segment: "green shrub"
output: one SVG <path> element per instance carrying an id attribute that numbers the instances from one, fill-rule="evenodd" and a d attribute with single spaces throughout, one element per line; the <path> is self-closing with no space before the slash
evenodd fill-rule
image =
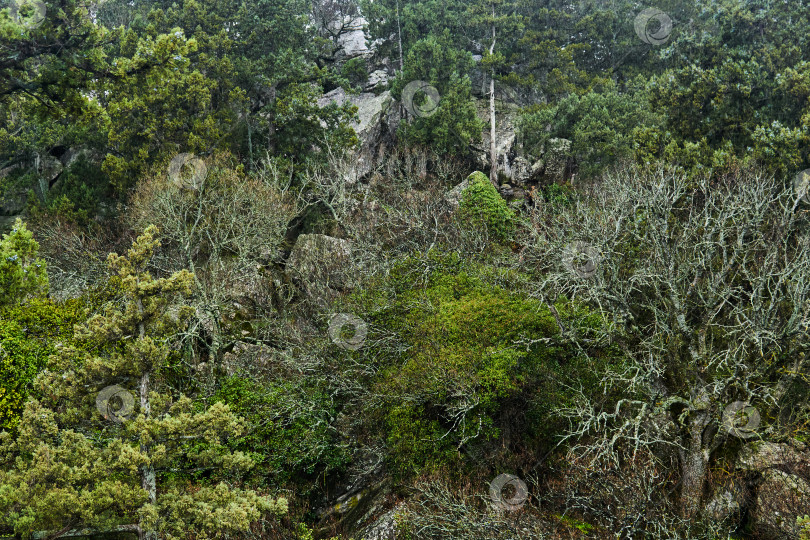
<path id="1" fill-rule="evenodd" d="M 341 71 L 343 76 L 354 86 L 361 86 L 367 81 L 369 76 L 365 60 L 363 58 L 357 57 L 349 60 L 344 64 Z"/>
<path id="2" fill-rule="evenodd" d="M 477 171 L 468 176 L 469 184 L 462 194 L 458 215 L 458 219 L 472 227 L 485 227 L 489 236 L 501 242 L 507 242 L 515 232 L 516 222 L 516 217 L 514 212 L 500 195 L 495 187 L 483 173 Z"/>
<path id="3" fill-rule="evenodd" d="M 571 150 L 576 158 L 579 170 L 584 176 L 596 176 L 611 165 L 634 157 L 634 131 L 637 126 L 657 126 L 659 120 L 649 109 L 645 95 L 641 92 L 622 94 L 612 87 L 602 92 L 591 91 L 583 95 L 572 94 L 556 103 L 537 109 L 528 109 L 521 118 L 520 127 L 525 149 L 541 158 L 543 148 L 553 138 L 563 138 L 571 141 Z"/>
<path id="4" fill-rule="evenodd" d="M 73 299 L 58 303 L 45 299 L 34 299 L 22 305 L 0 311 L 0 430 L 12 430 L 18 425 L 20 414 L 31 389 L 31 384 L 35 377 L 47 364 L 50 355 L 56 352 L 55 346 L 59 342 L 67 343 L 73 336 L 73 325 L 83 319 L 86 303 L 85 299 Z"/>
<path id="5" fill-rule="evenodd" d="M 384 425 L 390 470 L 401 479 L 440 469 L 457 470 L 463 459 L 459 446 L 475 447 L 500 436 L 502 428 L 522 435 L 513 441 L 537 448 L 540 438 L 542 448 L 551 448 L 562 424 L 553 417 L 553 408 L 570 400 L 567 387 L 579 382 L 594 388 L 599 377 L 598 365 L 581 355 L 575 347 L 560 338 L 558 324 L 547 306 L 523 293 L 528 277 L 465 261 L 458 256 L 431 252 L 407 257 L 389 271 L 385 277 L 355 296 L 370 328 L 369 341 L 374 343 L 373 332 L 385 336 L 383 349 L 363 348 L 377 369 L 372 394 L 383 397 L 383 404 L 375 403 L 367 415 Z M 590 336 L 588 328 L 600 324 L 599 316 L 562 298 L 555 306 L 563 322 L 582 336 Z"/>
<path id="6" fill-rule="evenodd" d="M 275 381 L 265 383 L 233 375 L 223 382 L 213 399 L 226 403 L 231 410 L 245 419 L 249 427 L 248 431 L 235 442 L 235 449 L 247 452 L 259 465 L 256 472 L 261 475 L 272 475 L 275 482 L 282 483 L 296 477 L 319 474 L 327 474 L 341 469 L 348 461 L 345 449 L 334 441 L 335 433 L 330 424 L 337 412 L 329 396 L 318 389 L 305 387 L 289 381 Z"/>
<path id="7" fill-rule="evenodd" d="M 810 515 L 805 515 L 805 516 L 797 518 L 797 524 L 800 528 L 800 540 L 810 540 Z"/>
<path id="8" fill-rule="evenodd" d="M 403 89 L 412 81 L 423 81 L 433 86 L 439 94 L 439 101 L 432 113 L 414 117 L 399 124 L 397 137 L 404 145 L 430 148 L 438 154 L 460 157 L 470 157 L 470 143 L 479 139 L 484 123 L 478 118 L 472 92 L 471 80 L 468 75 L 475 64 L 471 53 L 457 47 L 449 32 L 437 36 L 429 36 L 417 41 L 409 51 L 405 59 L 404 70 L 392 81 L 391 94 L 394 99 L 401 100 Z M 413 104 L 419 107 L 427 105 L 427 95 L 419 90 L 413 97 Z"/>
<path id="9" fill-rule="evenodd" d="M 49 287 L 45 261 L 38 258 L 39 244 L 33 239 L 33 235 L 28 229 L 18 217 L 10 233 L 4 235 L 0 241 L 0 308 L 20 302 L 29 296 L 45 295 Z"/>

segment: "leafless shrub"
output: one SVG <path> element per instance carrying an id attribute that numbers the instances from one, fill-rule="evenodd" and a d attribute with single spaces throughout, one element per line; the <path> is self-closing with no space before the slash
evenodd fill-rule
<path id="1" fill-rule="evenodd" d="M 370 175 L 368 183 L 360 182 L 355 164 L 344 156 L 333 155 L 328 168 L 309 171 L 306 176 L 307 205 L 319 204 L 326 207 L 337 226 L 333 234 L 352 240 L 355 266 L 359 276 L 369 276 L 386 272 L 391 262 L 405 255 L 419 252 L 423 253 L 435 248 L 462 253 L 473 258 L 481 256 L 491 244 L 485 229 L 472 230 L 460 226 L 453 218 L 453 208 L 445 198 L 446 191 L 464 179 L 463 165 L 419 149 L 401 149 L 392 151 Z"/>
<path id="2" fill-rule="evenodd" d="M 715 538 L 714 533 L 706 530 L 706 523 L 685 519 L 680 515 L 673 492 L 677 484 L 677 456 L 672 452 L 667 461 L 645 448 L 638 452 L 618 444 L 617 452 L 620 460 L 607 459 L 593 460 L 589 457 L 577 455 L 577 451 L 570 451 L 566 456 L 567 462 L 546 488 L 551 500 L 563 497 L 566 510 L 588 522 L 598 524 L 592 532 L 591 538 L 661 538 L 691 540 Z"/>
<path id="3" fill-rule="evenodd" d="M 408 501 L 399 517 L 399 529 L 414 538 L 425 539 L 479 540 L 484 538 L 495 540 L 511 540 L 516 538 L 535 539 L 576 537 L 568 534 L 537 516 L 536 508 L 526 506 L 520 510 L 504 511 L 495 509 L 490 502 L 487 493 L 487 485 L 454 489 L 439 480 L 426 480 L 416 486 L 416 492 Z"/>
<path id="4" fill-rule="evenodd" d="M 79 296 L 89 288 L 104 281 L 108 275 L 106 261 L 108 253 L 116 251 L 127 245 L 131 239 L 125 232 L 118 230 L 109 223 L 100 224 L 91 223 L 87 230 L 56 217 L 43 216 L 38 219 L 34 226 L 36 231 L 35 237 L 40 245 L 40 254 L 47 263 L 51 297 L 58 299 L 65 299 Z"/>
<path id="5" fill-rule="evenodd" d="M 129 222 L 134 229 L 140 229 L 149 224 L 158 224 L 164 248 L 156 264 L 158 272 L 171 272 L 183 267 L 194 273 L 197 287 L 192 304 L 197 310 L 197 318 L 187 337 L 204 337 L 211 341 L 207 351 L 215 362 L 221 359 L 221 351 L 230 344 L 224 325 L 240 320 L 250 320 L 263 311 L 282 309 L 289 294 L 276 267 L 281 258 L 280 248 L 289 222 L 298 212 L 297 200 L 288 193 L 288 179 L 269 162 L 267 168 L 249 176 L 237 171 L 225 156 L 217 156 L 208 166 L 207 175 L 198 186 L 181 187 L 160 173 L 140 181 L 128 212 Z"/>

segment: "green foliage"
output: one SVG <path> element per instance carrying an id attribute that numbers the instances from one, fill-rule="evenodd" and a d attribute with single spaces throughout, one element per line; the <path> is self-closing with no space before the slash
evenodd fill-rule
<path id="1" fill-rule="evenodd" d="M 22 406 L 27 396 L 28 387 L 35 376 L 45 363 L 42 349 L 32 340 L 28 340 L 22 327 L 15 322 L 2 320 L 0 326 L 0 429 L 13 429 L 19 420 L 19 415 L 22 410 Z"/>
<path id="2" fill-rule="evenodd" d="M 186 270 L 156 280 L 146 269 L 158 244 L 155 227 L 149 227 L 124 257 L 112 253 L 107 260 L 123 296 L 75 328 L 75 344 L 60 347 L 49 368 L 38 375 L 35 384 L 38 398 L 27 401 L 17 436 L 0 432 L 0 531 L 29 536 L 35 531 L 77 527 L 108 528 L 136 523 L 147 533 L 171 539 L 184 537 L 190 529 L 206 536 L 247 530 L 252 522 L 268 512 L 285 513 L 286 499 L 276 500 L 225 484 L 254 464 L 244 453 L 228 451 L 227 440 L 243 433 L 243 421 L 220 402 L 198 412 L 189 396 L 174 396 L 161 385 L 161 374 L 170 356 L 169 345 L 190 315 L 188 307 L 173 302 L 191 293 L 192 277 Z M 137 413 L 121 425 L 108 421 L 113 404 L 102 413 L 96 407 L 97 393 L 114 381 L 128 387 L 137 381 L 139 390 Z M 194 484 L 172 472 L 187 467 L 208 471 L 207 482 Z"/>
<path id="3" fill-rule="evenodd" d="M 477 115 L 471 92 L 471 84 L 468 74 L 473 65 L 471 53 L 455 48 L 448 32 L 438 37 L 428 37 L 417 42 L 407 56 L 404 71 L 398 75 L 392 86 L 392 96 L 400 100 L 403 88 L 412 81 L 424 81 L 435 87 L 440 97 L 438 105 L 430 115 L 417 117 L 400 124 L 398 135 L 406 144 L 432 147 L 437 153 L 466 157 L 469 151 L 469 144 L 479 137 L 483 125 Z M 428 97 L 419 91 L 414 97 L 414 103 L 421 106 Z"/>
<path id="4" fill-rule="evenodd" d="M 321 108 L 316 104 L 322 89 L 308 84 L 290 84 L 278 96 L 270 112 L 274 120 L 274 149 L 291 163 L 305 163 L 318 158 L 319 154 L 312 152 L 312 145 L 316 143 L 321 149 L 331 148 L 338 150 L 354 147 L 358 142 L 357 136 L 348 123 L 356 117 L 357 107 L 351 104 L 339 105 L 333 102 Z"/>
<path id="5" fill-rule="evenodd" d="M 28 297 L 47 294 L 48 288 L 48 280 L 45 261 L 38 258 L 39 245 L 33 238 L 33 233 L 28 231 L 24 223 L 18 217 L 10 233 L 4 235 L 0 241 L 0 308 L 18 303 Z"/>
<path id="6" fill-rule="evenodd" d="M 463 191 L 457 218 L 470 227 L 483 227 L 490 237 L 500 242 L 506 242 L 514 235 L 516 224 L 516 217 L 514 212 L 483 173 L 477 171 L 468 176 L 469 184 Z"/>
<path id="7" fill-rule="evenodd" d="M 644 94 L 618 93 L 613 87 L 601 93 L 591 92 L 582 95 L 572 94 L 556 103 L 534 112 L 526 112 L 519 122 L 526 152 L 542 157 L 544 147 L 551 138 L 564 138 L 572 141 L 571 149 L 576 158 L 579 171 L 586 176 L 594 176 L 604 171 L 608 166 L 634 157 L 634 129 L 639 126 L 653 128 L 659 120 L 647 107 Z"/>
<path id="8" fill-rule="evenodd" d="M 58 343 L 67 343 L 73 336 L 73 325 L 83 319 L 85 306 L 93 300 L 88 294 L 85 298 L 69 300 L 57 303 L 48 299 L 33 299 L 12 308 L 6 308 L 0 311 L 0 430 L 14 431 L 19 422 L 19 418 L 35 377 L 47 364 L 48 357 L 55 352 L 55 348 Z"/>
<path id="9" fill-rule="evenodd" d="M 753 3 L 736 0 L 721 0 L 716 7 L 699 14 L 699 22 L 711 21 L 715 27 L 712 32 L 681 35 L 673 45 L 680 52 L 674 65 L 649 81 L 651 106 L 666 120 L 666 143 L 673 139 L 683 147 L 688 143 L 705 144 L 709 150 L 697 159 L 703 167 L 711 167 L 714 153 L 729 146 L 737 157 L 758 160 L 778 175 L 797 170 L 808 164 L 807 144 L 809 135 L 807 128 L 810 71 L 805 59 L 810 48 L 810 40 L 793 32 L 794 27 L 808 24 L 808 12 L 797 4 L 785 5 Z M 779 24 L 784 20 L 791 20 L 791 25 Z"/>
<path id="10" fill-rule="evenodd" d="M 503 426 L 502 419 L 514 413 L 513 407 L 532 416 L 522 436 L 527 443 L 536 444 L 539 438 L 550 447 L 559 425 L 550 420 L 552 408 L 568 400 L 560 380 L 590 379 L 582 373 L 595 370 L 562 341 L 556 340 L 560 330 L 548 307 L 520 292 L 523 277 L 476 265 L 459 257 L 431 252 L 401 260 L 380 284 L 363 293 L 359 300 L 369 317 L 369 324 L 383 335 L 396 335 L 397 344 L 379 353 L 385 359 L 374 381 L 374 395 L 389 396 L 382 411 L 371 412 L 375 417 L 384 412 L 385 438 L 390 451 L 390 466 L 397 476 L 406 477 L 461 464 L 458 448 L 497 438 Z M 562 299 L 556 308 L 566 323 L 575 325 L 583 335 L 588 335 L 587 327 L 600 324 L 598 318 Z"/>
<path id="11" fill-rule="evenodd" d="M 797 524 L 800 528 L 800 540 L 810 540 L 810 516 L 806 515 L 797 518 Z"/>
<path id="12" fill-rule="evenodd" d="M 257 464 L 255 474 L 279 484 L 292 480 L 301 480 L 303 476 L 330 474 L 343 468 L 349 459 L 344 449 L 337 443 L 330 419 L 336 415 L 335 403 L 319 389 L 302 387 L 292 382 L 274 381 L 262 382 L 237 376 L 232 376 L 223 381 L 213 398 L 228 405 L 233 412 L 243 417 L 248 427 L 245 433 L 233 442 L 234 449 L 244 452 L 252 457 Z"/>
<path id="13" fill-rule="evenodd" d="M 368 71 L 365 59 L 361 57 L 349 59 L 342 67 L 342 74 L 352 85 L 361 87 L 368 79 Z"/>
<path id="14" fill-rule="evenodd" d="M 576 191 L 569 185 L 565 185 L 554 183 L 546 186 L 542 189 L 543 198 L 546 203 L 556 207 L 565 206 L 570 206 L 576 199 Z"/>

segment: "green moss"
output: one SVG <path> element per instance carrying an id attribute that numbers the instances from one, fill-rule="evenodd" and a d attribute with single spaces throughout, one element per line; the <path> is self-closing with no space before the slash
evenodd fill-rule
<path id="1" fill-rule="evenodd" d="M 561 515 L 554 515 L 561 521 L 569 526 L 577 529 L 586 534 L 591 533 L 595 527 L 591 524 L 577 519 L 571 516 Z"/>
<path id="2" fill-rule="evenodd" d="M 468 177 L 469 185 L 462 193 L 458 216 L 461 221 L 471 227 L 485 227 L 489 236 L 500 242 L 507 242 L 515 232 L 516 222 L 516 217 L 514 212 L 500 195 L 495 187 L 483 173 L 476 171 Z"/>

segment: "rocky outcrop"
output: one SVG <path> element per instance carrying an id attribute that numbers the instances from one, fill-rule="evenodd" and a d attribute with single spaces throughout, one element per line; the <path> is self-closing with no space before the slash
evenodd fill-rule
<path id="1" fill-rule="evenodd" d="M 332 526 L 339 524 L 358 538 L 369 540 L 393 540 L 396 521 L 396 509 L 387 509 L 389 499 L 392 493 L 390 479 L 386 477 L 378 482 L 345 493 L 339 497 L 328 507 L 321 512 L 321 532 L 327 534 L 331 527 L 326 526 L 327 522 Z"/>
<path id="2" fill-rule="evenodd" d="M 371 524 L 361 531 L 359 537 L 368 540 L 395 540 L 396 536 L 396 527 L 399 521 L 400 515 L 404 506 L 403 504 L 400 504 L 385 512 L 380 516 L 374 520 Z"/>
<path id="3" fill-rule="evenodd" d="M 715 490 L 712 497 L 706 507 L 706 515 L 716 522 L 723 522 L 727 524 L 737 523 L 740 519 L 745 499 L 745 491 L 743 483 L 738 481 L 730 481 L 719 487 Z"/>
<path id="4" fill-rule="evenodd" d="M 768 469 L 763 474 L 763 479 L 757 490 L 757 496 L 750 515 L 753 531 L 761 538 L 786 539 L 799 539 L 799 528 L 797 524 L 797 518 L 807 513 L 810 508 L 810 483 L 795 475 L 787 473 L 777 469 Z"/>
<path id="5" fill-rule="evenodd" d="M 535 155 L 530 154 L 524 149 L 518 127 L 520 108 L 513 102 L 501 101 L 496 103 L 496 150 L 499 170 L 507 179 L 511 187 L 522 187 L 540 182 L 549 183 L 559 183 L 565 181 L 572 165 L 571 146 L 570 140 L 553 138 Z M 490 148 L 489 114 L 486 101 L 482 99 L 476 103 L 479 117 L 487 126 L 482 133 L 481 148 L 486 149 Z M 480 152 L 477 157 L 479 167 L 483 170 L 489 170 L 489 156 L 487 152 Z"/>
<path id="6" fill-rule="evenodd" d="M 352 246 L 350 241 L 319 234 L 305 234 L 299 236 L 292 250 L 287 262 L 287 273 L 307 291 L 317 296 L 330 296 L 330 292 L 344 290 L 352 286 L 354 280 L 350 268 Z"/>
<path id="7" fill-rule="evenodd" d="M 743 516 L 747 516 L 747 526 L 759 539 L 799 539 L 799 531 L 796 521 L 798 516 L 803 515 L 810 509 L 810 453 L 806 445 L 797 441 L 782 443 L 755 441 L 744 445 L 736 457 L 735 468 L 739 473 L 739 478 L 716 488 L 712 497 L 705 508 L 707 517 L 737 525 Z"/>
<path id="8" fill-rule="evenodd" d="M 476 171 L 470 175 L 464 180 L 446 193 L 445 192 L 444 199 L 450 206 L 453 212 L 459 208 L 462 198 L 462 193 L 470 184 L 475 174 L 483 175 L 483 173 Z"/>
<path id="9" fill-rule="evenodd" d="M 391 77 L 386 69 L 378 69 L 370 73 L 363 89 L 367 92 L 378 93 L 385 90 L 389 82 Z"/>
<path id="10" fill-rule="evenodd" d="M 366 29 L 368 22 L 361 14 L 346 23 L 347 31 L 341 34 L 338 38 L 338 44 L 341 48 L 337 59 L 344 60 L 360 57 L 370 57 L 374 52 L 374 48 L 369 46 L 369 41 Z"/>
<path id="11" fill-rule="evenodd" d="M 570 173 L 572 163 L 571 142 L 565 139 L 552 139 L 539 151 L 539 155 L 530 155 L 524 151 L 517 128 L 519 109 L 513 103 L 499 102 L 496 120 L 496 148 L 499 171 L 511 188 L 507 188 L 506 198 L 522 198 L 528 185 L 540 183 L 557 183 L 565 181 Z M 356 95 L 349 94 L 343 88 L 338 88 L 322 96 L 318 103 L 322 107 L 332 102 L 339 104 L 350 102 L 358 107 L 358 121 L 353 126 L 360 140 L 360 146 L 356 154 L 357 176 L 363 178 L 375 167 L 385 150 L 394 144 L 397 129 L 402 119 L 402 107 L 391 96 L 389 91 L 376 92 L 387 85 L 387 72 L 380 70 L 373 73 L 366 86 L 367 91 Z M 482 170 L 489 171 L 489 149 L 490 132 L 487 126 L 482 132 L 480 141 L 473 143 L 478 150 L 476 156 L 477 166 Z M 480 99 L 477 103 L 478 117 L 488 125 L 489 120 L 486 102 Z"/>
<path id="12" fill-rule="evenodd" d="M 810 465 L 810 455 L 807 451 L 807 445 L 797 441 L 792 444 L 757 441 L 746 444 L 741 450 L 737 459 L 737 468 L 749 471 L 761 472 L 774 467 L 789 467 L 794 468 Z"/>
<path id="13" fill-rule="evenodd" d="M 750 473 L 758 473 L 753 477 L 756 493 L 756 497 L 750 509 L 751 527 L 759 537 L 778 539 L 799 538 L 799 530 L 796 521 L 798 516 L 806 514 L 810 508 L 810 454 L 806 444 L 791 440 L 790 444 L 758 441 L 746 444 L 738 454 L 737 467 Z"/>
<path id="14" fill-rule="evenodd" d="M 62 179 L 62 173 L 76 162 L 79 157 L 84 156 L 90 160 L 101 161 L 100 156 L 82 148 L 64 148 L 56 155 L 45 154 L 39 156 L 27 165 L 16 164 L 0 170 L 0 231 L 7 230 L 17 217 L 23 214 L 27 205 L 29 191 L 33 190 L 38 196 L 47 200 L 49 192 L 58 186 Z M 34 180 L 14 181 L 8 180 L 9 176 L 16 172 L 36 173 Z"/>
<path id="15" fill-rule="evenodd" d="M 387 90 L 378 95 L 371 92 L 366 92 L 356 95 L 349 94 L 342 88 L 338 88 L 320 97 L 318 105 L 323 107 L 333 102 L 339 105 L 350 103 L 356 106 L 358 119 L 353 126 L 360 142 L 355 158 L 357 177 L 363 177 L 371 172 L 377 161 L 381 148 L 385 147 L 386 141 L 390 141 L 397 129 L 400 118 L 398 108 L 392 107 L 393 99 Z"/>

